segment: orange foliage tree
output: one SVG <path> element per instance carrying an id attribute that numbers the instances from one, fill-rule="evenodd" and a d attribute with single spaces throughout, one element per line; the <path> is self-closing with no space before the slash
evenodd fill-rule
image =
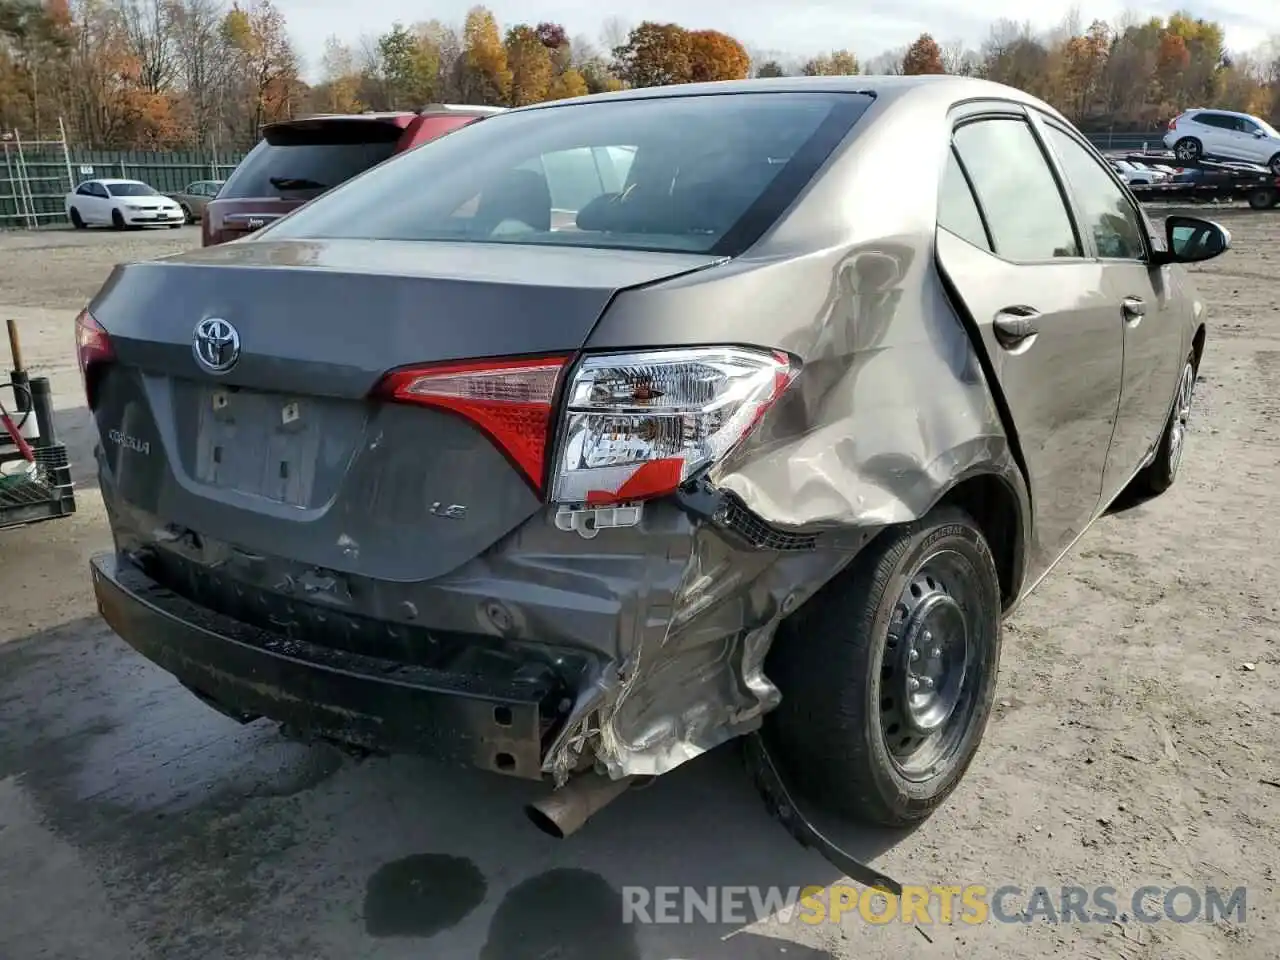
<path id="1" fill-rule="evenodd" d="M 750 70 L 750 56 L 741 43 L 729 35 L 713 30 L 700 30 L 689 33 L 689 68 L 688 81 L 693 82 L 746 79 Z"/>
<path id="2" fill-rule="evenodd" d="M 942 58 L 942 52 L 938 44 L 930 34 L 923 32 L 907 49 L 902 60 L 902 73 L 906 75 L 945 74 Z"/>

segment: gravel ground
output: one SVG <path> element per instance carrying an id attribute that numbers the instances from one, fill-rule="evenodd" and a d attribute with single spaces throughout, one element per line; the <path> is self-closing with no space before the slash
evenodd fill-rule
<path id="1" fill-rule="evenodd" d="M 121 236 L 99 231 L 0 235 L 0 315 L 19 319 L 29 366 L 51 377 L 82 488 L 76 517 L 0 535 L 0 958 L 118 958 L 603 958 L 888 958 L 901 956 L 1261 960 L 1278 956 L 1276 872 L 1280 867 L 1280 651 L 1274 530 L 1280 507 L 1280 213 L 1220 210 L 1235 239 L 1233 252 L 1194 271 L 1212 315 L 1194 426 L 1181 480 L 1166 497 L 1104 517 L 1019 611 L 1007 633 L 997 715 L 969 777 L 945 808 L 909 837 L 873 835 L 831 825 L 848 845 L 903 882 L 1051 888 L 1112 886 L 1122 913 L 1139 887 L 1248 888 L 1246 922 L 951 923 L 870 925 L 852 910 L 839 925 L 771 919 L 751 924 L 625 925 L 618 904 L 624 885 L 829 885 L 841 879 L 770 821 L 730 754 L 719 751 L 618 802 L 569 842 L 555 842 L 528 828 L 519 810 L 529 786 L 404 758 L 359 762 L 282 740 L 269 724 L 239 726 L 208 710 L 128 649 L 94 618 L 85 561 L 110 541 L 89 470 L 90 439 L 71 347 L 71 317 L 119 259 L 159 256 L 199 242 L 193 229 Z"/>

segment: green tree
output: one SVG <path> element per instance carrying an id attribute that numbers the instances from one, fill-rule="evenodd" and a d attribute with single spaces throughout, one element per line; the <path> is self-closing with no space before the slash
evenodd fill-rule
<path id="1" fill-rule="evenodd" d="M 692 42 L 688 31 L 676 24 L 645 21 L 630 31 L 627 44 L 613 48 L 614 74 L 632 87 L 647 87 L 690 82 L 692 67 Z"/>
<path id="2" fill-rule="evenodd" d="M 440 59 L 438 50 L 423 38 L 398 22 L 393 24 L 392 29 L 378 38 L 377 47 L 379 73 L 385 86 L 386 106 L 392 109 L 420 109 L 435 98 Z"/>

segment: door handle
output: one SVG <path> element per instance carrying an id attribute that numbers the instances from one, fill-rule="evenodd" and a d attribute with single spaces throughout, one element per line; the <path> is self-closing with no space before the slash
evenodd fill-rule
<path id="1" fill-rule="evenodd" d="M 1126 320 L 1136 325 L 1145 315 L 1146 309 L 1144 301 L 1139 298 L 1133 297 L 1126 297 L 1122 302 L 1122 311 Z"/>
<path id="2" fill-rule="evenodd" d="M 1032 308 L 1023 306 L 1016 306 L 1006 308 L 996 313 L 993 320 L 993 330 L 998 343 L 1007 349 L 1013 349 L 1023 345 L 1029 346 L 1031 341 L 1038 332 L 1038 312 Z"/>

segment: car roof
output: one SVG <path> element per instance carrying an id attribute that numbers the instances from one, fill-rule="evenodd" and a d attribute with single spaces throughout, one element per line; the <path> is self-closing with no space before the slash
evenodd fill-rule
<path id="1" fill-rule="evenodd" d="M 580 103 L 667 98 L 705 95 L 770 92 L 831 92 L 867 94 L 886 101 L 895 100 L 925 89 L 951 92 L 957 101 L 968 99 L 1001 99 L 1035 107 L 1059 118 L 1061 113 L 1046 102 L 1013 87 L 987 80 L 949 75 L 888 76 L 865 75 L 760 78 L 637 88 L 544 102 L 513 109 L 508 112 L 550 109 Z"/>
<path id="2" fill-rule="evenodd" d="M 82 182 L 94 182 L 105 185 L 135 184 L 149 185 L 142 181 L 133 179 L 119 178 L 94 178 Z"/>

